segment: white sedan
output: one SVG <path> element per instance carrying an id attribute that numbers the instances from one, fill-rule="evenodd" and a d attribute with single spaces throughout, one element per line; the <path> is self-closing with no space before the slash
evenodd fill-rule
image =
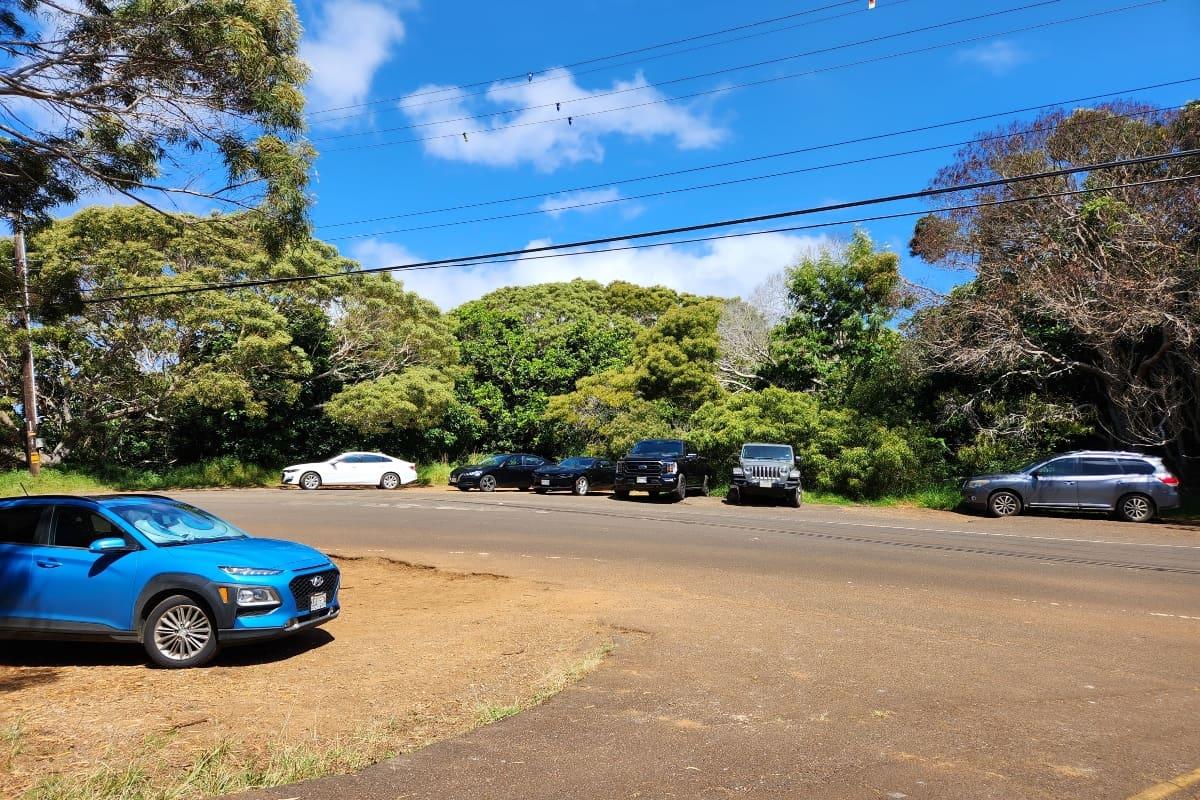
<path id="1" fill-rule="evenodd" d="M 347 485 L 374 486 L 384 489 L 393 489 L 417 480 L 416 464 L 379 453 L 350 452 L 339 455 L 325 461 L 289 466 L 283 469 L 282 483 L 286 485 L 298 485 L 301 489 L 314 490 L 324 485 Z"/>

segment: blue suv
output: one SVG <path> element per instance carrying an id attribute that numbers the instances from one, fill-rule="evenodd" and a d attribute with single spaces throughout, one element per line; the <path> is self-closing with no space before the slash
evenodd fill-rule
<path id="1" fill-rule="evenodd" d="M 196 667 L 210 662 L 222 645 L 276 638 L 325 623 L 339 616 L 339 570 L 322 553 L 298 543 L 255 538 L 201 509 L 165 497 L 148 495 L 113 495 L 96 497 L 48 496 L 0 499 L 0 638 L 95 639 L 140 642 L 154 663 L 171 668 Z"/>

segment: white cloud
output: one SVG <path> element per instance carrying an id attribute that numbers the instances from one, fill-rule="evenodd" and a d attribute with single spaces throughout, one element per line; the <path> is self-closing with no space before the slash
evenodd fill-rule
<path id="1" fill-rule="evenodd" d="M 1006 73 L 1031 59 L 1031 55 L 1021 47 L 1005 40 L 1000 40 L 959 51 L 957 55 L 959 60 L 982 67 L 993 74 L 998 75 Z"/>
<path id="2" fill-rule="evenodd" d="M 484 95 L 474 98 L 457 89 L 432 85 L 421 87 L 399 104 L 425 140 L 425 151 L 445 159 L 497 166 L 514 166 L 529 162 L 542 171 L 551 171 L 563 165 L 604 159 L 603 137 L 616 135 L 645 140 L 668 136 L 681 149 L 709 148 L 721 143 L 726 134 L 693 107 L 676 103 L 659 103 L 603 113 L 593 112 L 667 99 L 664 94 L 649 86 L 640 71 L 631 81 L 616 81 L 610 89 L 587 90 L 579 86 L 568 69 L 555 69 L 530 82 L 522 80 L 493 84 Z M 481 119 L 440 122 L 500 110 L 508 111 Z M 632 90 L 604 98 L 596 95 L 627 89 Z M 429 102 L 431 92 L 443 92 L 434 97 L 440 102 Z M 480 130 L 464 139 L 461 133 Z"/>
<path id="3" fill-rule="evenodd" d="M 366 0 L 327 0 L 319 10 L 313 33 L 302 41 L 300 54 L 313 70 L 307 88 L 310 104 L 316 110 L 359 103 L 367 99 L 376 71 L 390 58 L 392 46 L 404 40 L 405 26 L 399 16 L 397 3 L 377 3 Z"/>
<path id="4" fill-rule="evenodd" d="M 664 285 L 674 289 L 702 295 L 745 296 L 771 274 L 793 264 L 801 253 L 829 244 L 828 238 L 778 233 L 715 241 L 708 243 L 540 259 L 528 257 L 511 263 L 394 273 L 408 287 L 447 310 L 504 286 L 567 281 L 578 277 L 606 283 L 618 279 L 642 285 Z M 369 268 L 418 260 L 403 247 L 378 240 L 367 240 L 353 246 L 348 254 Z M 537 239 L 526 246 L 532 249 L 550 243 Z"/>

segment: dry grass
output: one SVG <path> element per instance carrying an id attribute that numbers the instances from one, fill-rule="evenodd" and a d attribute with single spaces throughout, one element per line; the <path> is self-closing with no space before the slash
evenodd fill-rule
<path id="1" fill-rule="evenodd" d="M 150 669 L 137 646 L 6 643 L 0 658 L 0 796 L 42 800 L 186 800 L 350 771 L 536 706 L 597 666 L 611 648 L 609 631 L 594 620 L 594 597 L 545 585 L 493 576 L 447 573 L 372 557 L 342 560 L 344 615 L 324 629 L 276 643 L 227 650 L 211 668 L 182 671 Z"/>

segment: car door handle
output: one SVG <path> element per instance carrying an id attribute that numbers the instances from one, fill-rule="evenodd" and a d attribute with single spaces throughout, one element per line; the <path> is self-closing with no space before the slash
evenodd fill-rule
<path id="1" fill-rule="evenodd" d="M 56 568 L 61 566 L 61 562 L 50 560 L 37 560 L 37 566 L 45 568 Z"/>

